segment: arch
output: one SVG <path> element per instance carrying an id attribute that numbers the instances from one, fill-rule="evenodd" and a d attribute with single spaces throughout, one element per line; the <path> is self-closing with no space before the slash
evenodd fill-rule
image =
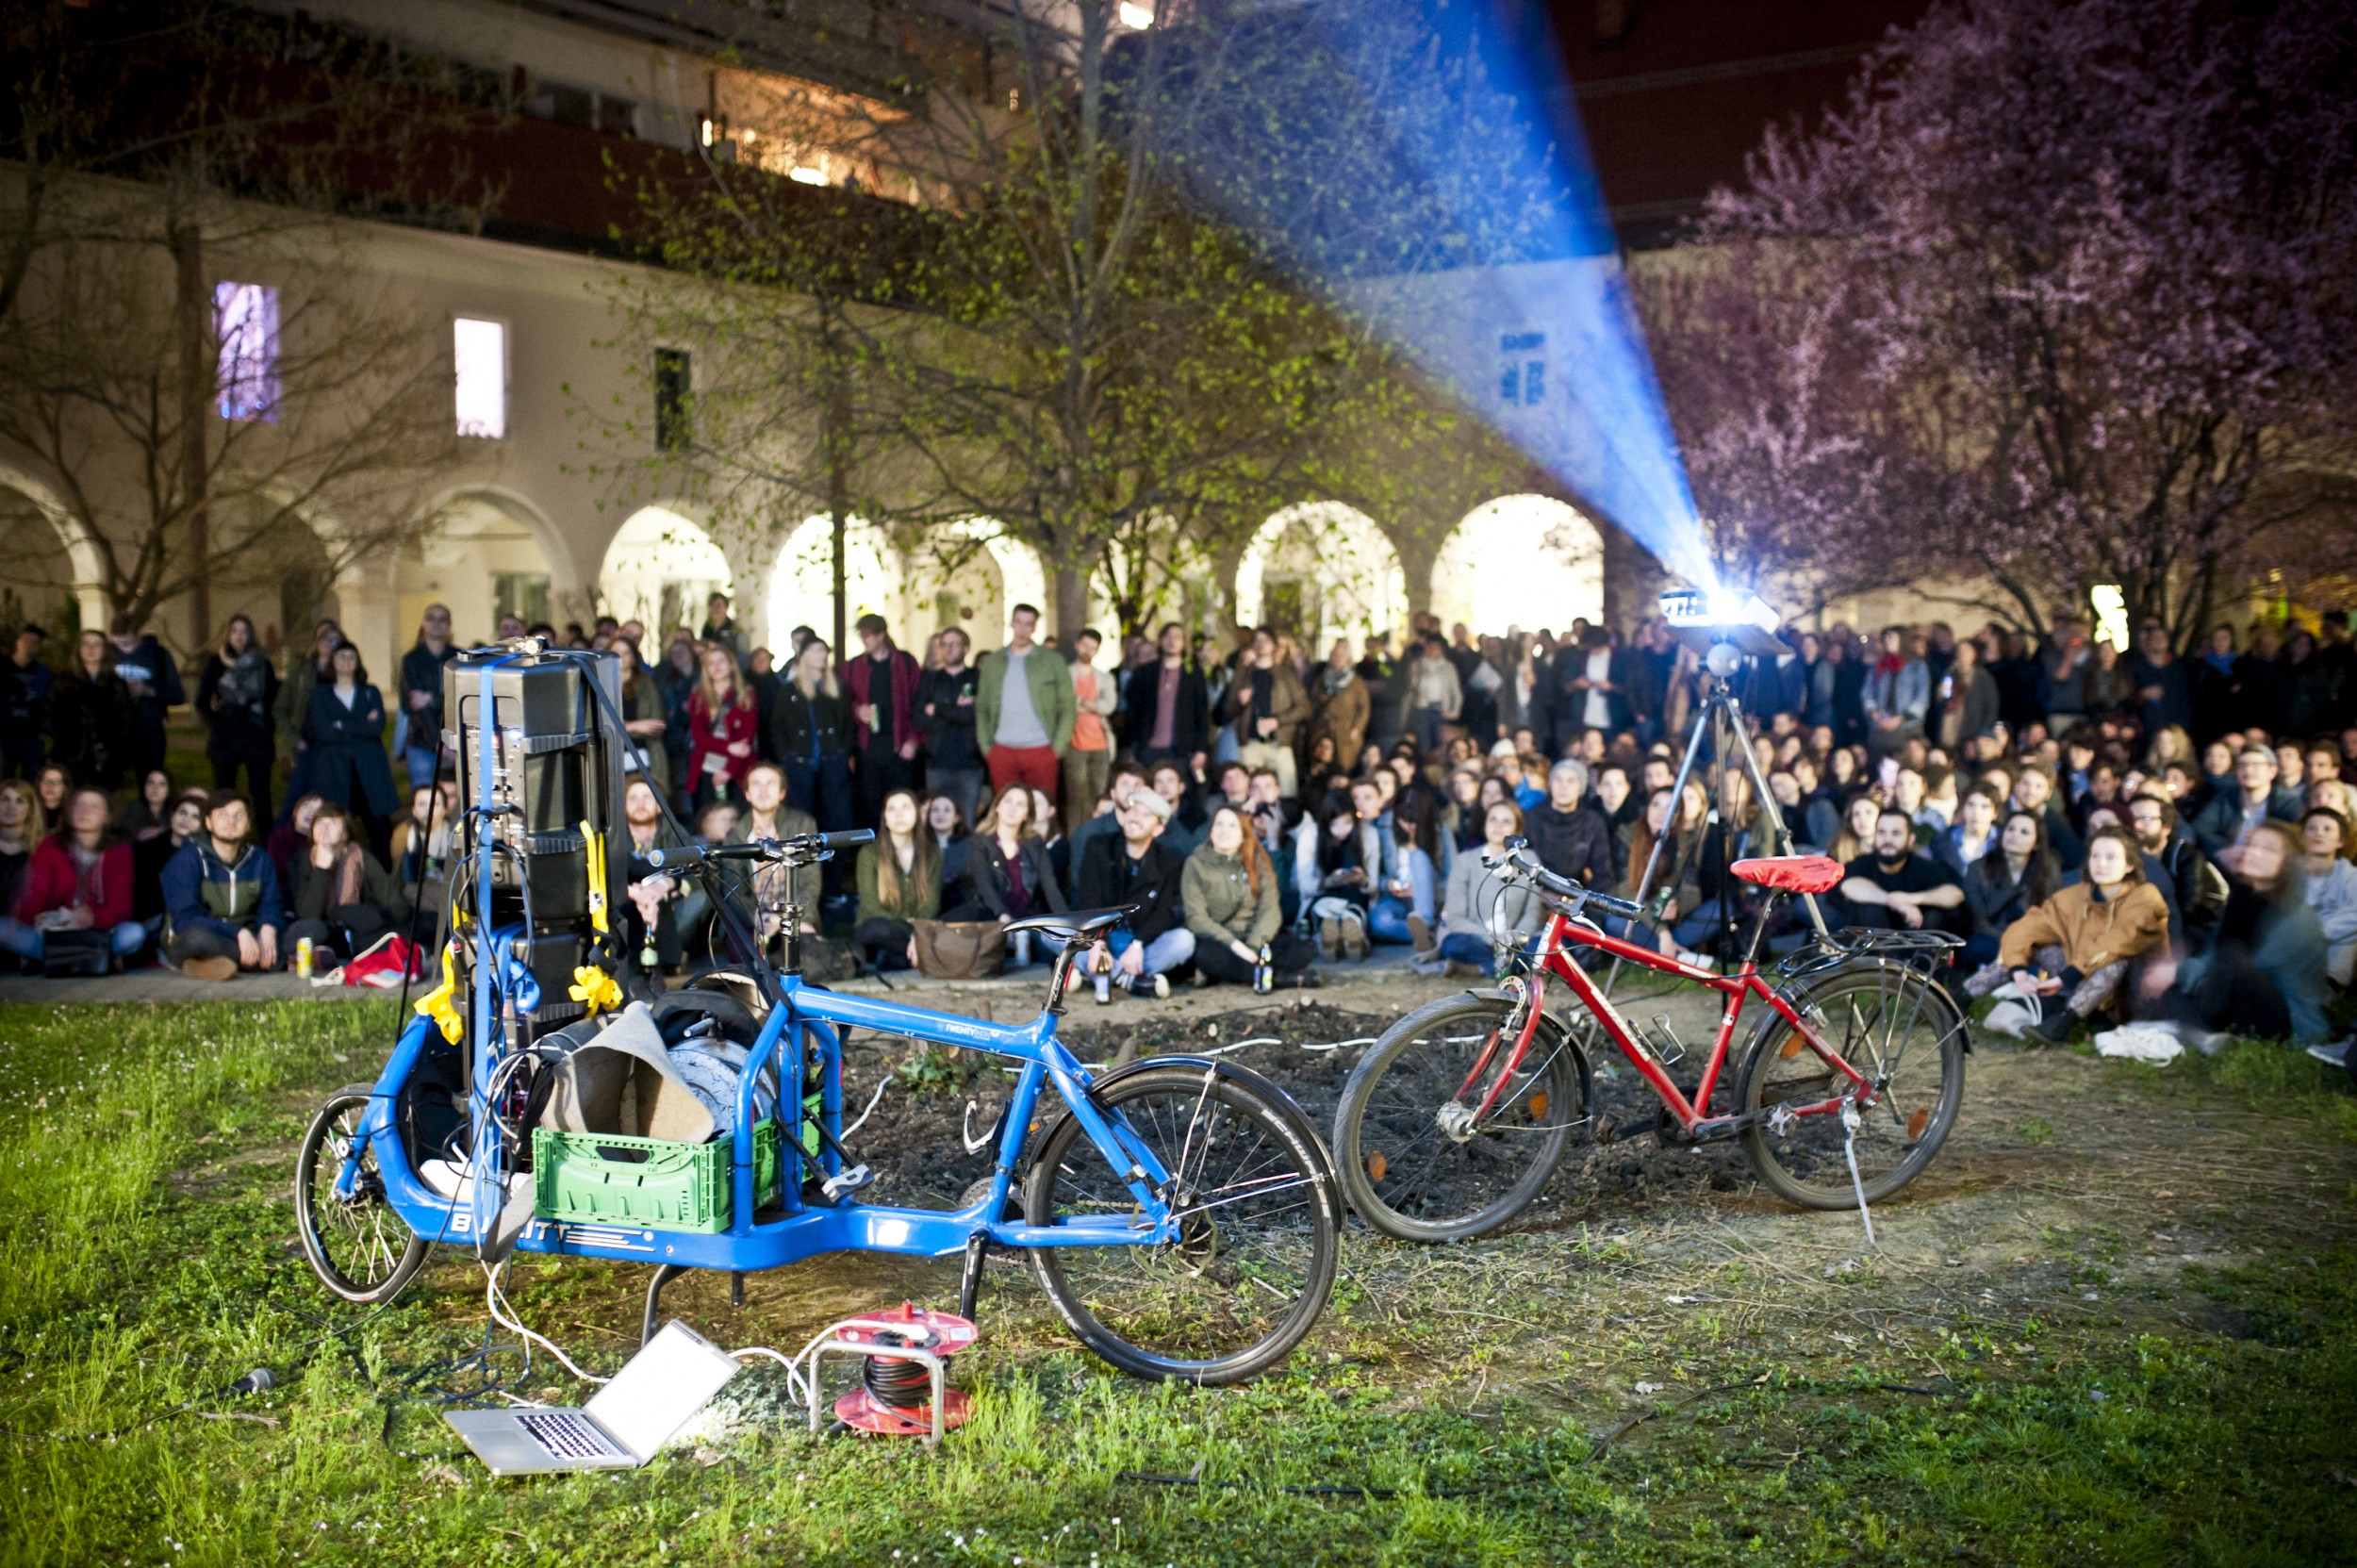
<path id="1" fill-rule="evenodd" d="M 657 646 L 674 626 L 701 627 L 709 596 L 715 592 L 735 594 L 734 572 L 724 552 L 700 523 L 667 505 L 649 505 L 633 512 L 609 542 L 596 585 L 600 610 L 621 620 L 640 620 Z"/>
<path id="2" fill-rule="evenodd" d="M 1480 634 L 1503 634 L 1509 628 L 1563 631 L 1575 617 L 1597 622 L 1604 615 L 1604 540 L 1594 524 L 1570 503 L 1539 494 L 1520 494 L 1492 499 L 1465 515 L 1443 541 L 1433 567 L 1431 609 L 1444 622 L 1462 622 Z"/>
<path id="3" fill-rule="evenodd" d="M 1369 517 L 1338 502 L 1315 502 L 1291 506 L 1270 517 L 1256 533 L 1237 568 L 1236 616 L 1241 625 L 1269 623 L 1295 633 L 1319 649 L 1335 636 L 1393 631 L 1407 622 L 1409 602 L 1405 574 L 1395 547 Z"/>
<path id="4" fill-rule="evenodd" d="M 10 565 L 6 591 L 16 595 L 25 616 L 45 618 L 67 600 L 74 601 L 82 626 L 103 626 L 106 617 L 105 572 L 101 555 L 82 523 L 46 484 L 12 465 L 0 464 L 0 488 L 19 495 L 28 509 L 12 519 L 0 512 L 0 547 Z M 36 602 L 44 594 L 52 603 Z"/>
<path id="5" fill-rule="evenodd" d="M 769 579 L 767 608 L 771 640 L 781 650 L 789 648 L 791 628 L 807 624 L 831 642 L 833 613 L 832 561 L 832 519 L 823 514 L 808 518 L 787 536 Z M 881 529 L 865 519 L 849 518 L 845 528 L 846 624 L 869 612 L 883 615 L 898 631 L 901 621 L 902 562 Z"/>

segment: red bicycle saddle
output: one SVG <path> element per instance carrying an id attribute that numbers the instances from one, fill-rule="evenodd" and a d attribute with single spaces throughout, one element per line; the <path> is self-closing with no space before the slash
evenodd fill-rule
<path id="1" fill-rule="evenodd" d="M 1792 855 L 1744 859 L 1735 862 L 1730 868 L 1736 877 L 1759 885 L 1801 894 L 1816 894 L 1831 890 L 1846 877 L 1845 867 L 1838 862 L 1824 855 Z"/>

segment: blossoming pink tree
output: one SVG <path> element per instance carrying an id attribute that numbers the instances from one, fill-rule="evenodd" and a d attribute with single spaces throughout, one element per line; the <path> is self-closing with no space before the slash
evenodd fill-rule
<path id="1" fill-rule="evenodd" d="M 1813 134 L 1773 133 L 1753 161 L 1750 190 L 1713 196 L 1691 266 L 1671 269 L 1651 302 L 1664 379 L 1704 509 L 1722 521 L 1723 551 L 1759 571 L 1812 574 L 1827 597 L 1882 581 L 1980 579 L 1977 602 L 2004 619 L 2038 628 L 2098 584 L 2118 584 L 2132 619 L 2157 619 L 2185 647 L 2257 570 L 2311 574 L 2348 564 L 2357 545 L 2333 498 L 2348 492 L 2357 353 L 2357 9 L 2325 0 L 2225 7 L 2190 0 L 1971 0 L 1893 35 L 1870 59 L 1845 106 Z"/>

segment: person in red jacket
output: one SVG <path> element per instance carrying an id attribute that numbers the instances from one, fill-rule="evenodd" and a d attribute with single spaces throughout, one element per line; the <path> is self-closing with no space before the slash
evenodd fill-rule
<path id="1" fill-rule="evenodd" d="M 130 845 L 113 839 L 110 800 L 103 790 L 85 787 L 74 790 L 68 800 L 64 824 L 35 847 L 15 906 L 0 923 L 0 949 L 32 965 L 43 961 L 52 933 L 92 930 L 108 933 L 110 950 L 118 959 L 135 955 L 146 942 L 146 929 L 134 916 L 134 858 Z"/>
<path id="2" fill-rule="evenodd" d="M 701 652 L 703 678 L 686 701 L 690 735 L 689 775 L 685 787 L 696 809 L 718 800 L 743 806 L 742 785 L 755 759 L 760 718 L 755 695 L 739 675 L 734 655 L 722 644 L 711 643 Z"/>

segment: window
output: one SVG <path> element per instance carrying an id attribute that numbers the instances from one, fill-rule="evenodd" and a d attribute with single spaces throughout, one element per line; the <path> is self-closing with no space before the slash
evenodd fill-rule
<path id="1" fill-rule="evenodd" d="M 275 421 L 278 415 L 278 290 L 269 286 L 223 281 L 214 287 L 215 326 L 219 344 L 218 371 L 219 406 L 223 419 Z"/>
<path id="2" fill-rule="evenodd" d="M 668 452 L 684 451 L 692 441 L 691 409 L 691 366 L 689 354 L 684 350 L 659 348 L 655 351 L 654 376 L 655 437 L 658 450 Z"/>
<path id="3" fill-rule="evenodd" d="M 506 434 L 507 387 L 505 327 L 502 322 L 458 317 L 453 323 L 456 434 L 463 437 L 503 438 Z"/>
<path id="4" fill-rule="evenodd" d="M 495 617 L 516 616 L 528 627 L 547 622 L 550 618 L 550 578 L 546 573 L 495 572 L 492 576 Z"/>

